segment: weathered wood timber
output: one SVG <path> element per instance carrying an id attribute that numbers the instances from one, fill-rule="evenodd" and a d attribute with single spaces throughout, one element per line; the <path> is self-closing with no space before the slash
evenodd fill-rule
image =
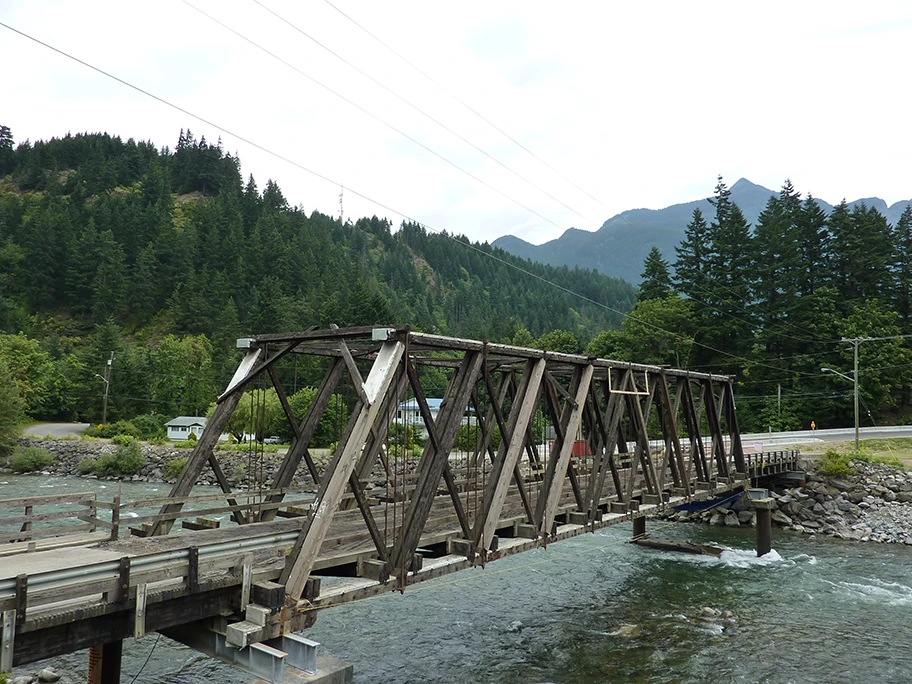
<path id="1" fill-rule="evenodd" d="M 405 326 L 317 330 L 260 336 L 238 341 L 247 352 L 168 498 L 104 502 L 83 495 L 0 501 L 0 539 L 17 540 L 0 548 L 0 612 L 7 627 L 0 637 L 14 649 L 13 664 L 200 621 L 222 625 L 228 643 L 240 648 L 309 626 L 321 609 L 408 585 L 677 505 L 727 492 L 752 477 L 796 468 L 796 453 L 743 454 L 730 377 L 413 332 Z M 262 478 L 249 491 L 233 492 L 212 450 L 245 392 L 268 386 L 274 387 L 294 441 L 269 485 Z M 296 415 L 282 381 L 283 364 L 302 356 L 324 375 L 306 415 Z M 351 416 L 324 466 L 312 457 L 312 441 L 337 396 Z M 208 465 L 225 494 L 193 497 L 193 484 Z M 130 537 L 122 538 L 124 509 L 161 505 L 159 513 L 130 519 L 141 524 Z M 213 524 L 198 516 L 231 513 L 233 522 L 209 529 Z M 318 574 L 348 578 L 321 590 Z M 39 508 L 57 504 L 77 506 L 75 513 Z M 65 536 L 84 528 L 107 530 L 88 536 Z M 193 531 L 168 534 L 178 519 Z M 268 585 L 281 594 L 281 602 L 262 593 Z M 291 487 L 300 471 L 310 485 Z M 437 407 L 429 394 L 446 388 Z M 62 549 L 55 556 L 41 549 Z"/>

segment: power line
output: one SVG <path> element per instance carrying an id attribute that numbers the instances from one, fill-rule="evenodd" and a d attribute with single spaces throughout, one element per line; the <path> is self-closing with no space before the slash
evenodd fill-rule
<path id="1" fill-rule="evenodd" d="M 464 174 L 513 203 L 558 228 L 563 228 L 561 225 L 495 187 L 453 161 L 418 140 L 327 85 L 316 79 L 281 57 L 272 52 L 186 0 L 182 0 L 185 4 L 220 26 L 299 74 L 318 86 L 352 106 L 371 118 L 430 153 Z M 342 185 L 340 182 L 334 185 Z"/>
<path id="2" fill-rule="evenodd" d="M 324 0 L 327 4 L 390 52 L 465 108 L 512 142 L 558 176 L 607 210 L 611 210 L 605 204 L 570 179 L 524 145 L 495 124 L 448 89 L 395 50 L 328 0 Z"/>
<path id="3" fill-rule="evenodd" d="M 733 360 L 786 373 L 788 369 L 749 359 L 694 340 L 684 335 L 670 331 L 652 323 L 593 299 L 510 262 L 490 252 L 450 234 L 444 230 L 439 230 L 412 218 L 408 215 L 353 189 L 349 188 L 350 192 L 394 214 L 436 233 L 442 234 L 457 243 L 486 256 L 508 267 L 603 309 L 615 313 L 622 317 L 635 320 L 649 328 L 716 353 Z M 0 25 L 71 60 L 76 62 L 201 122 L 252 146 L 268 154 L 327 182 L 335 187 L 342 184 L 326 176 L 308 168 L 253 141 L 147 91 L 17 29 L 0 21 Z M 793 375 L 816 377 L 817 374 L 798 372 Z"/>
<path id="4" fill-rule="evenodd" d="M 325 45 L 293 23 L 264 4 L 259 0 L 252 0 L 257 5 L 317 45 L 408 106 L 502 167 L 524 182 L 594 226 L 598 226 L 599 224 L 570 206 L 541 187 L 528 179 L 509 166 L 480 147 L 387 86 L 330 48 Z M 195 9 L 190 3 L 183 0 L 189 5 Z"/>

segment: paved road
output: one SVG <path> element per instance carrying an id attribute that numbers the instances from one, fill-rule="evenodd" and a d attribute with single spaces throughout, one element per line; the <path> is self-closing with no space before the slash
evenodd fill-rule
<path id="1" fill-rule="evenodd" d="M 742 442 L 748 443 L 761 443 L 766 447 L 774 447 L 779 445 L 800 444 L 811 444 L 817 442 L 850 441 L 854 439 L 854 427 L 843 428 L 794 431 L 790 432 L 742 434 Z M 859 431 L 860 440 L 903 437 L 912 437 L 912 426 L 885 426 L 881 427 L 862 427 Z"/>
<path id="2" fill-rule="evenodd" d="M 56 438 L 74 437 L 80 435 L 91 424 L 85 423 L 39 423 L 24 428 L 22 432 L 26 436 L 31 436 L 40 437 L 49 436 Z"/>

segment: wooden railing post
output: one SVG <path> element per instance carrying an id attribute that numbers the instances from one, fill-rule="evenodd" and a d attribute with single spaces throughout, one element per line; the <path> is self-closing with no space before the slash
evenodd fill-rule
<path id="1" fill-rule="evenodd" d="M 112 527 L 111 530 L 111 540 L 115 540 L 119 539 L 119 533 L 120 511 L 121 499 L 119 494 L 114 497 L 111 518 Z"/>

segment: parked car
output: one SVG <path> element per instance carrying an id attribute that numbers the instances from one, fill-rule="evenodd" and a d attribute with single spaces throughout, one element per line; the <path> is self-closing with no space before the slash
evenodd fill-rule
<path id="1" fill-rule="evenodd" d="M 275 445 L 280 444 L 281 441 L 279 436 L 270 436 L 263 439 L 263 443 L 267 445 Z"/>

